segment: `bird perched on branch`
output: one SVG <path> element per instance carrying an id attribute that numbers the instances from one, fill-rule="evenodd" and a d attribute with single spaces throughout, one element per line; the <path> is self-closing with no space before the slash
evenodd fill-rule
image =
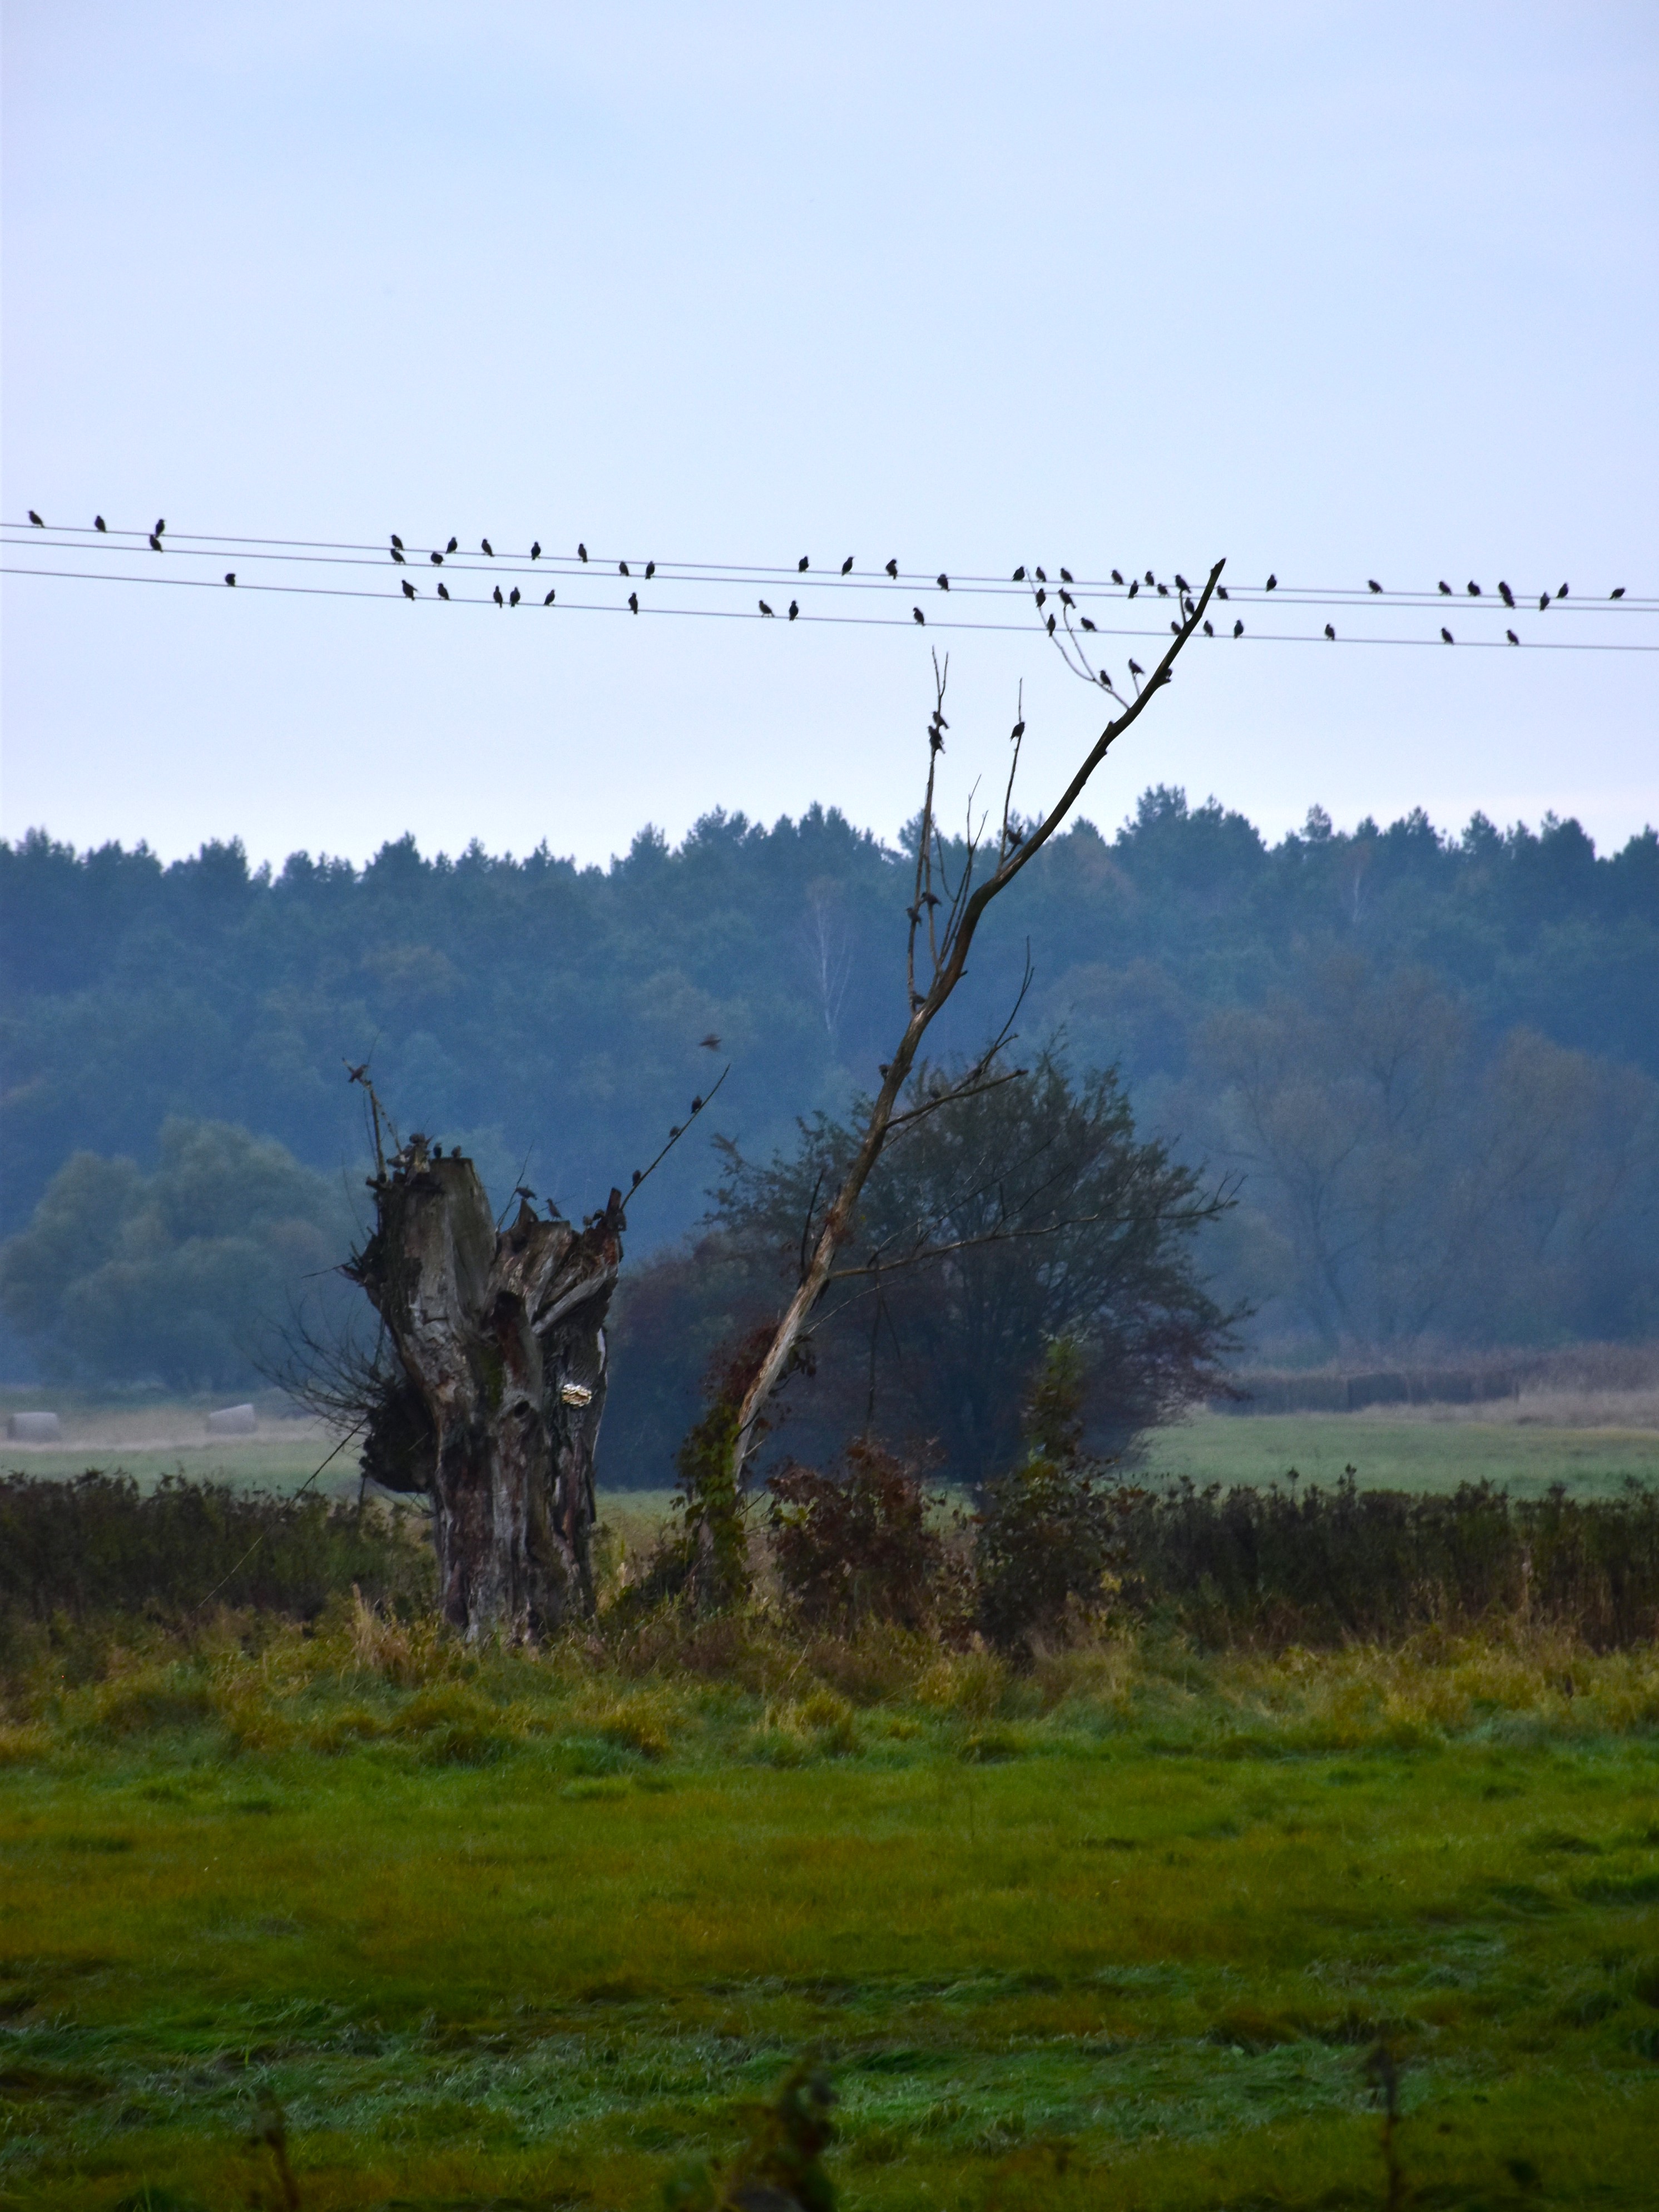
<path id="1" fill-rule="evenodd" d="M 404 579 L 401 586 L 404 596 L 407 599 L 412 600 L 416 597 L 416 588 L 408 580 Z"/>
<path id="2" fill-rule="evenodd" d="M 1058 594 L 1062 605 L 1069 609 L 1074 607 L 1075 603 L 1070 592 L 1062 588 Z"/>
<path id="3" fill-rule="evenodd" d="M 1018 720 L 1011 731 L 1011 742 L 1018 742 L 1023 737 L 1026 726 L 1024 719 Z"/>
<path id="4" fill-rule="evenodd" d="M 1133 676 L 1139 677 L 1144 675 L 1145 671 L 1134 659 L 1131 659 L 1128 663 L 1129 671 Z"/>
<path id="5" fill-rule="evenodd" d="M 885 572 L 891 580 L 896 580 L 898 573 L 898 568 L 896 557 L 889 560 L 885 566 Z"/>
<path id="6" fill-rule="evenodd" d="M 763 617 L 774 617 L 774 609 L 763 599 L 757 601 L 760 613 Z"/>

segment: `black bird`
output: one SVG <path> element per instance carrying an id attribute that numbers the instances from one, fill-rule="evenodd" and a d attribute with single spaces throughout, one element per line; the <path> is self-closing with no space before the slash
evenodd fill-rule
<path id="1" fill-rule="evenodd" d="M 441 1144 L 434 1143 L 432 1149 L 432 1158 L 435 1160 L 441 1160 L 443 1157 L 443 1148 Z"/>
<path id="2" fill-rule="evenodd" d="M 645 577 L 647 581 L 654 576 L 656 564 L 653 559 L 647 562 L 645 571 Z"/>
<path id="3" fill-rule="evenodd" d="M 158 534 L 153 532 L 149 535 L 149 547 L 159 553 L 162 549 L 161 538 Z"/>
<path id="4" fill-rule="evenodd" d="M 505 603 L 500 586 L 498 585 L 494 588 L 493 594 L 494 601 L 499 606 L 503 606 Z"/>
<path id="5" fill-rule="evenodd" d="M 429 561 L 434 565 L 441 565 L 445 557 L 443 554 L 434 550 L 429 553 Z"/>
<path id="6" fill-rule="evenodd" d="M 774 616 L 774 611 L 763 598 L 758 602 L 759 611 L 763 617 L 770 617 Z"/>
<path id="7" fill-rule="evenodd" d="M 406 599 L 412 600 L 416 597 L 416 587 L 405 578 L 402 582 L 402 591 Z"/>
<path id="8" fill-rule="evenodd" d="M 1178 622 L 1172 620 L 1170 626 L 1173 634 L 1179 635 L 1181 626 Z"/>
<path id="9" fill-rule="evenodd" d="M 941 571 L 936 579 L 937 586 L 942 590 L 948 592 L 950 588 L 950 584 L 948 575 Z"/>
<path id="10" fill-rule="evenodd" d="M 1158 595 L 1165 597 L 1169 596 L 1169 586 L 1160 582 L 1156 586 Z"/>
<path id="11" fill-rule="evenodd" d="M 1097 626 L 1095 623 L 1085 616 L 1079 617 L 1082 629 L 1085 631 L 1092 633 L 1096 631 Z"/>
<path id="12" fill-rule="evenodd" d="M 713 1051 L 719 1051 L 720 1040 L 718 1035 L 711 1032 L 700 1040 L 698 1048 Z"/>
<path id="13" fill-rule="evenodd" d="M 447 602 L 450 597 L 446 586 L 441 580 L 437 586 L 437 592 L 439 597 Z"/>
<path id="14" fill-rule="evenodd" d="M 1625 597 L 1626 587 L 1620 586 L 1614 588 L 1610 594 L 1610 598 L 1615 601 Z"/>
<path id="15" fill-rule="evenodd" d="M 1443 625 L 1441 631 L 1441 635 L 1443 641 L 1449 645 L 1455 642 L 1454 637 L 1449 629 Z"/>
<path id="16" fill-rule="evenodd" d="M 694 1114 L 701 1111 L 704 1103 L 701 1096 L 696 1096 L 692 1102 L 691 1109 Z"/>
<path id="17" fill-rule="evenodd" d="M 526 1186 L 520 1185 L 515 1188 L 514 1194 L 526 1200 L 534 1200 L 538 1194 L 533 1189 Z"/>
<path id="18" fill-rule="evenodd" d="M 808 556 L 802 556 L 798 562 L 798 573 L 805 573 L 808 571 L 810 564 Z"/>
<path id="19" fill-rule="evenodd" d="M 1187 580 L 1177 572 L 1175 578 L 1175 582 L 1178 589 L 1184 594 L 1189 592 L 1191 588 Z"/>
<path id="20" fill-rule="evenodd" d="M 798 618 L 799 611 L 798 602 L 793 599 L 789 606 L 787 618 L 792 622 Z"/>
<path id="21" fill-rule="evenodd" d="M 1016 722 L 1011 732 L 1011 742 L 1016 742 L 1022 738 L 1025 728 L 1025 722 L 1021 719 Z"/>
<path id="22" fill-rule="evenodd" d="M 1368 589 L 1374 594 L 1382 594 L 1383 588 L 1380 582 L 1370 578 L 1368 581 Z"/>
<path id="23" fill-rule="evenodd" d="M 164 535 L 167 526 L 164 519 L 158 519 L 155 527 L 155 534 L 159 537 Z"/>
<path id="24" fill-rule="evenodd" d="M 1569 586 L 1565 581 L 1559 588 L 1555 596 L 1559 599 L 1564 599 L 1569 595 Z"/>
<path id="25" fill-rule="evenodd" d="M 1114 568 L 1110 573 L 1113 584 L 1121 586 L 1123 579 L 1120 572 Z"/>
<path id="26" fill-rule="evenodd" d="M 1478 584 L 1471 580 L 1467 586 L 1468 595 L 1474 597 L 1481 596 L 1481 589 Z"/>
<path id="27" fill-rule="evenodd" d="M 1138 579 L 1129 584 L 1127 597 L 1131 599 L 1137 596 L 1140 589 L 1140 585 Z"/>
<path id="28" fill-rule="evenodd" d="M 642 1171 L 635 1169 L 632 1172 L 632 1187 L 637 1187 L 643 1178 Z"/>
<path id="29" fill-rule="evenodd" d="M 1235 638 L 1242 636 L 1244 632 L 1244 627 L 1242 619 L 1236 619 L 1232 634 Z"/>
<path id="30" fill-rule="evenodd" d="M 544 606 L 550 606 L 555 603 L 556 596 L 556 590 L 550 589 L 544 599 Z"/>
<path id="31" fill-rule="evenodd" d="M 1131 659 L 1128 663 L 1129 671 L 1133 676 L 1139 677 L 1144 675 L 1145 672 L 1137 662 Z"/>
<path id="32" fill-rule="evenodd" d="M 1327 639 L 1334 641 L 1336 635 L 1334 626 L 1328 622 L 1324 627 L 1324 634 Z"/>
<path id="33" fill-rule="evenodd" d="M 919 606 L 913 606 L 913 618 L 918 625 L 925 623 L 925 616 Z"/>
<path id="34" fill-rule="evenodd" d="M 618 562 L 618 571 L 621 575 L 627 577 L 630 574 L 629 565 L 625 560 Z"/>
<path id="35" fill-rule="evenodd" d="M 854 564 L 854 556 L 849 556 L 846 558 L 842 565 L 841 574 L 845 576 L 851 573 Z"/>
<path id="36" fill-rule="evenodd" d="M 101 514 L 94 515 L 94 529 L 100 532 L 106 532 L 107 526 Z"/>
<path id="37" fill-rule="evenodd" d="M 1047 595 L 1046 589 L 1039 588 L 1035 594 L 1035 603 L 1040 610 L 1046 602 Z"/>
<path id="38" fill-rule="evenodd" d="M 508 605 L 514 606 L 520 604 L 521 596 L 520 588 L 515 586 L 512 589 L 509 594 Z"/>
<path id="39" fill-rule="evenodd" d="M 1144 580 L 1146 586 L 1151 586 L 1155 583 L 1156 580 L 1152 572 L 1149 571 L 1145 574 Z"/>
<path id="40" fill-rule="evenodd" d="M 637 593 L 631 591 L 628 599 L 630 611 L 633 614 L 637 615 L 639 609 L 639 602 Z M 514 595 L 516 600 L 516 592 Z"/>
<path id="41" fill-rule="evenodd" d="M 585 544 L 580 542 L 577 549 L 578 559 L 586 565 L 589 558 Z"/>
<path id="42" fill-rule="evenodd" d="M 1069 608 L 1073 608 L 1075 604 L 1070 593 L 1063 588 L 1058 593 L 1062 605 Z"/>
<path id="43" fill-rule="evenodd" d="M 391 556 L 395 563 L 398 565 L 404 565 L 404 554 L 395 544 L 392 550 Z M 155 541 L 152 538 L 152 544 Z"/>
<path id="44" fill-rule="evenodd" d="M 459 550 L 459 540 L 453 535 L 447 543 L 445 550 L 447 554 L 453 555 Z"/>
<path id="45" fill-rule="evenodd" d="M 1440 593 L 1446 596 L 1451 596 L 1451 586 L 1443 580 L 1438 582 L 1437 587 Z"/>
<path id="46" fill-rule="evenodd" d="M 392 533 L 390 540 L 392 547 L 400 551 L 404 550 L 404 542 L 397 533 Z"/>
<path id="47" fill-rule="evenodd" d="M 481 539 L 481 549 L 487 556 L 493 558 L 493 550 L 488 538 Z"/>
<path id="48" fill-rule="evenodd" d="M 1182 602 L 1183 611 L 1190 617 L 1195 614 L 1197 611 L 1195 604 L 1190 596 L 1183 596 Z"/>
<path id="49" fill-rule="evenodd" d="M 1037 566 L 1033 572 L 1036 578 L 1039 582 L 1047 584 L 1046 572 L 1041 566 Z"/>
<path id="50" fill-rule="evenodd" d="M 1507 629 L 1505 634 L 1508 641 L 1511 645 L 1518 646 L 1520 641 L 1516 633 L 1511 629 Z"/>
<path id="51" fill-rule="evenodd" d="M 1070 584 L 1075 580 L 1068 569 L 1062 566 L 1060 572 L 1061 582 L 1065 584 Z"/>
<path id="52" fill-rule="evenodd" d="M 1103 670 L 1097 672 L 1097 679 L 1104 689 L 1112 690 L 1109 675 Z"/>
<path id="53" fill-rule="evenodd" d="M 1024 565 L 1021 564 L 1012 574 L 1012 580 L 1018 582 L 1025 580 L 1026 572 Z"/>
<path id="54" fill-rule="evenodd" d="M 1203 624 L 1204 634 L 1208 637 L 1213 637 L 1214 634 L 1212 623 L 1206 619 Z"/>
<path id="55" fill-rule="evenodd" d="M 1540 611 L 1546 610 L 1550 602 L 1549 594 L 1547 592 L 1540 595 L 1539 602 L 1539 608 Z"/>
<path id="56" fill-rule="evenodd" d="M 224 577 L 224 582 L 228 586 L 234 587 L 236 583 L 236 578 L 235 572 L 226 572 Z"/>
<path id="57" fill-rule="evenodd" d="M 1506 581 L 1500 580 L 1498 587 L 1500 597 L 1506 607 L 1513 607 L 1516 604 L 1513 592 Z"/>
<path id="58" fill-rule="evenodd" d="M 539 559 L 542 550 L 539 541 L 533 541 L 530 552 L 530 557 L 532 562 Z"/>
<path id="59" fill-rule="evenodd" d="M 1272 592 L 1277 588 L 1278 581 L 1276 574 L 1270 574 L 1265 586 L 1266 590 Z"/>
<path id="60" fill-rule="evenodd" d="M 891 580 L 896 580 L 898 572 L 896 559 L 890 559 L 885 565 L 885 572 Z"/>

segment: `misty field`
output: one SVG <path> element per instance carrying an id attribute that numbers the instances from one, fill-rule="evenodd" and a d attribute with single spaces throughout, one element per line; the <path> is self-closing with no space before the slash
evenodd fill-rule
<path id="1" fill-rule="evenodd" d="M 4 2023 L 0 2203 L 48 2207 L 279 2205 L 276 2166 L 250 2133 L 263 2101 L 279 2101 L 304 2206 L 651 2206 L 680 2161 L 730 2152 L 795 2057 L 822 2057 L 841 2098 L 830 2168 L 845 2206 L 1348 2206 L 1384 2202 L 1381 2125 L 1364 2065 L 1380 2042 L 1402 2069 L 1397 2158 L 1413 2203 L 1650 2204 L 1659 2080 L 1659 1662 L 1651 1648 L 1601 1656 L 1539 1632 L 1475 1639 L 1428 1633 L 1397 1650 L 1199 1658 L 1181 1644 L 1122 1638 L 1012 1671 L 994 1658 L 890 1636 L 793 1648 L 732 1621 L 690 1631 L 672 1653 L 569 1645 L 535 1658 L 482 1656 L 359 1607 L 338 1607 L 312 1632 L 228 1618 L 184 1644 L 157 1635 L 86 1669 L 37 1670 L 0 1737 L 0 2009 Z"/>

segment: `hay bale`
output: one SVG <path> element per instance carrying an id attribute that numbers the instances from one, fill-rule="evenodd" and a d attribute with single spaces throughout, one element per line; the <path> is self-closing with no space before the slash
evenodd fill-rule
<path id="1" fill-rule="evenodd" d="M 258 1424 L 255 1408 L 250 1402 L 210 1412 L 206 1417 L 206 1427 L 210 1436 L 246 1436 L 257 1433 Z"/>

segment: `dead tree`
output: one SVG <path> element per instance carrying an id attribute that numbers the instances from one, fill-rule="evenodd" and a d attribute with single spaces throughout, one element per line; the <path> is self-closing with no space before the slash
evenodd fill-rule
<path id="1" fill-rule="evenodd" d="M 927 1031 L 962 980 L 976 931 L 986 912 L 1071 814 L 1097 768 L 1170 678 L 1176 659 L 1202 621 L 1224 564 L 1217 562 L 1196 599 L 1179 577 L 1181 620 L 1171 622 L 1171 641 L 1149 676 L 1131 659 L 1129 696 L 1118 689 L 1073 626 L 1073 595 L 1058 591 L 1054 611 L 1043 615 L 1047 587 L 1032 584 L 1037 615 L 1073 672 L 1111 697 L 1118 711 L 1091 748 L 1054 807 L 1028 830 L 1022 830 L 1012 807 L 1024 721 L 1022 714 L 1012 730 L 1013 757 L 1005 793 L 994 868 L 975 884 L 981 834 L 969 821 L 963 865 L 953 888 L 936 811 L 936 775 L 948 725 L 943 714 L 946 672 L 935 663 L 936 704 L 927 732 L 929 756 L 917 843 L 914 899 L 908 910 L 907 983 L 910 1012 L 890 1059 L 880 1066 L 881 1084 L 849 1164 L 804 1255 L 799 1282 L 737 1411 L 734 1474 L 738 1479 L 760 1437 L 767 1404 L 793 1369 L 804 1331 L 831 1276 L 837 1255 L 854 1231 L 860 1196 L 884 1147 L 903 1122 L 997 1080 L 994 1061 L 1010 1036 L 1007 1024 L 990 1049 L 953 1085 L 938 1087 L 922 1104 L 900 1115 L 897 1105 Z"/>

